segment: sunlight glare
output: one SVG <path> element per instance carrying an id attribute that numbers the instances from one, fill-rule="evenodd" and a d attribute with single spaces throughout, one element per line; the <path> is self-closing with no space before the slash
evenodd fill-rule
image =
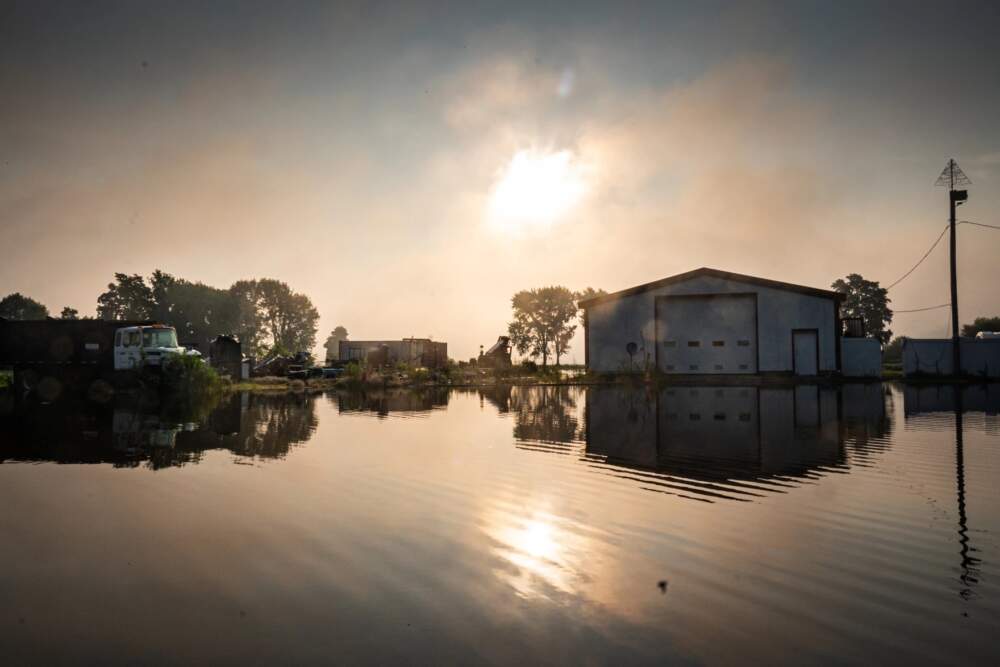
<path id="1" fill-rule="evenodd" d="M 515 154 L 509 163 L 501 172 L 491 192 L 489 203 L 489 217 L 491 222 L 502 230 L 517 232 L 536 227 L 546 227 L 559 219 L 579 202 L 586 190 L 584 177 L 580 166 L 571 151 L 565 150 L 556 152 L 528 150 L 521 150 Z"/>

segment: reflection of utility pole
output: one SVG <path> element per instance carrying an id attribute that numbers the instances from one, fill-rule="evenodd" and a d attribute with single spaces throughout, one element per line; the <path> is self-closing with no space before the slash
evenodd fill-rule
<path id="1" fill-rule="evenodd" d="M 967 190 L 956 190 L 955 185 L 969 185 L 971 181 L 958 166 L 954 159 L 950 159 L 935 184 L 949 187 L 950 213 L 950 278 L 953 375 L 962 375 L 959 332 L 956 251 L 956 208 L 968 199 Z"/>
<path id="2" fill-rule="evenodd" d="M 959 539 L 961 560 L 960 564 L 962 573 L 960 577 L 963 587 L 958 594 L 966 600 L 972 596 L 972 586 L 978 582 L 978 565 L 980 560 L 970 555 L 974 550 L 969 543 L 965 496 L 963 424 L 963 405 L 962 396 L 963 386 L 954 386 L 955 398 L 956 471 L 957 504 L 959 521 Z"/>

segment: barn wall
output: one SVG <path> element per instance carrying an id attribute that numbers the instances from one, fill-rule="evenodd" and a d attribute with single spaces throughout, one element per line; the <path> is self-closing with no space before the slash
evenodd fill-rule
<path id="1" fill-rule="evenodd" d="M 835 302 L 831 299 L 710 276 L 699 276 L 686 281 L 597 304 L 588 309 L 589 361 L 591 369 L 600 372 L 638 371 L 656 366 L 654 304 L 657 296 L 677 294 L 757 293 L 759 372 L 792 372 L 792 329 L 818 329 L 819 369 L 823 372 L 836 370 L 837 340 L 835 329 Z M 630 342 L 636 343 L 636 351 L 630 359 L 625 346 Z"/>

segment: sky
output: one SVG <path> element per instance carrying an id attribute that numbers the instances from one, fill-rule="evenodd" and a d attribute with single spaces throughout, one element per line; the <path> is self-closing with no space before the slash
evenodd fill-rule
<path id="1" fill-rule="evenodd" d="M 67 305 L 93 315 L 97 296 L 117 272 L 149 274 L 155 269 L 223 288 L 242 278 L 276 277 L 309 296 L 321 313 L 319 346 L 333 326 L 344 325 L 355 340 L 427 336 L 448 342 L 451 357 L 468 359 L 505 332 L 515 291 L 546 285 L 617 290 L 704 266 L 823 288 L 851 272 L 889 285 L 918 261 L 948 221 L 947 191 L 933 183 L 951 157 L 973 181 L 959 219 L 1000 226 L 1000 39 L 1000 6 L 995 3 L 750 3 L 438 3 L 0 2 L 0 294 L 21 291 L 57 312 Z M 1000 231 L 962 224 L 958 244 L 961 321 L 1000 313 Z M 890 292 L 893 309 L 915 309 L 949 302 L 947 237 L 918 269 Z M 897 314 L 890 328 L 898 335 L 938 337 L 948 334 L 948 310 Z M 583 361 L 582 336 L 578 335 L 569 360 Z"/>

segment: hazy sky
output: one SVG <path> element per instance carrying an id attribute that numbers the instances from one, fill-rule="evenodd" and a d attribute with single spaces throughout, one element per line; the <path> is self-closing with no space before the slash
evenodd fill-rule
<path id="1" fill-rule="evenodd" d="M 513 291 L 548 284 L 615 290 L 703 266 L 821 287 L 853 271 L 887 285 L 916 263 L 947 221 L 947 193 L 933 184 L 949 156 L 974 180 L 960 218 L 1000 225 L 1000 4 L 994 3 L 622 3 L 473 3 L 334 5 L 330 3 L 0 2 L 0 293 L 23 291 L 57 312 L 66 304 L 93 314 L 98 296 L 115 271 L 148 274 L 155 268 L 224 288 L 239 278 L 276 277 L 310 296 L 322 314 L 320 340 L 339 323 L 356 339 L 430 335 L 449 344 L 450 356 L 467 359 L 506 330 Z M 959 230 L 961 320 L 1000 313 L 1000 232 L 965 225 Z M 895 309 L 947 303 L 947 244 L 943 242 L 917 271 L 890 293 Z M 947 334 L 948 309 L 896 316 L 893 331 L 918 337 Z M 570 356 L 583 359 L 581 338 Z"/>

